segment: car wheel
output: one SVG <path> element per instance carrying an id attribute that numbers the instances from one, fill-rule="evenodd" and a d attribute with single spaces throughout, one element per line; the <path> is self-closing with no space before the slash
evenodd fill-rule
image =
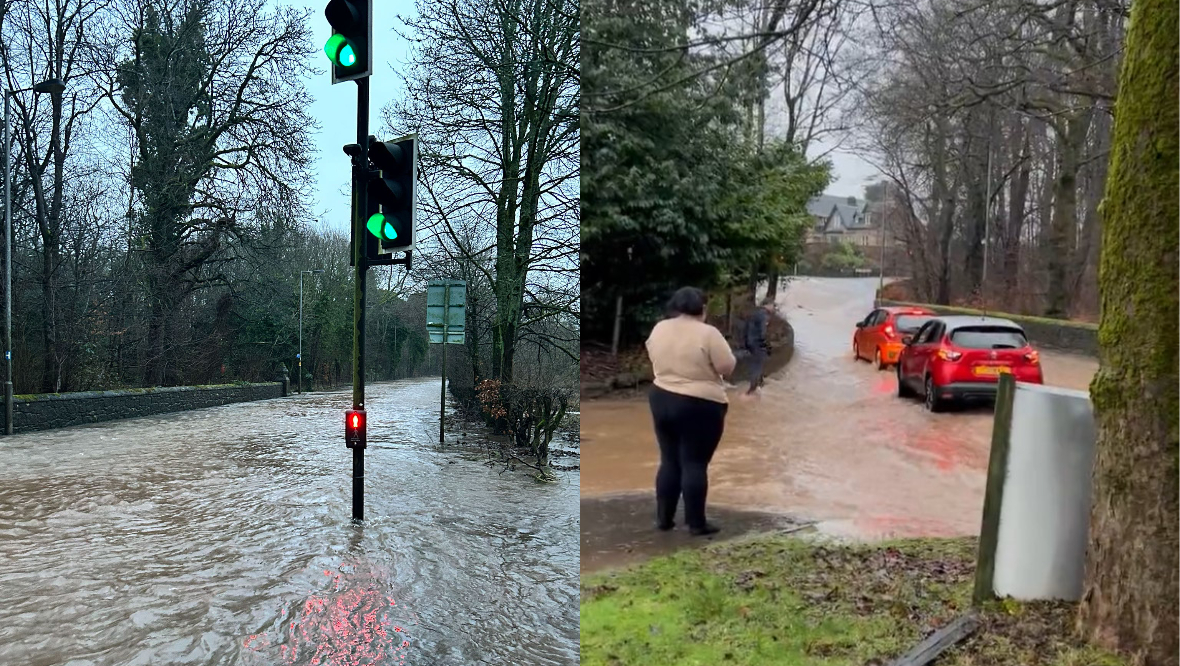
<path id="1" fill-rule="evenodd" d="M 880 348 L 877 348 L 874 353 L 874 363 L 878 371 L 886 369 L 886 365 L 883 361 Z"/>
<path id="2" fill-rule="evenodd" d="M 931 376 L 927 375 L 925 379 L 924 390 L 924 403 L 927 410 L 934 413 L 941 412 L 944 408 L 944 403 L 938 395 Z"/>
<path id="3" fill-rule="evenodd" d="M 861 358 L 859 351 L 858 343 L 854 339 L 853 346 L 854 360 L 858 361 L 862 359 Z"/>
<path id="4" fill-rule="evenodd" d="M 897 394 L 899 398 L 909 398 L 914 397 L 914 392 L 904 381 L 902 376 L 900 363 L 898 363 L 896 372 L 898 384 Z"/>

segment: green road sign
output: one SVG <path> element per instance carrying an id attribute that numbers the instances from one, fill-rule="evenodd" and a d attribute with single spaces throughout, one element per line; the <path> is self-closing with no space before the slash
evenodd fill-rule
<path id="1" fill-rule="evenodd" d="M 465 281 L 456 279 L 443 279 L 428 282 L 427 299 L 427 329 L 430 343 L 464 344 L 465 340 Z"/>

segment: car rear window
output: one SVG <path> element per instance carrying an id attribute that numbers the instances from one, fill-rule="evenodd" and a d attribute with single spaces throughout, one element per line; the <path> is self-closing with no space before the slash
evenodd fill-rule
<path id="1" fill-rule="evenodd" d="M 897 329 L 902 332 L 909 333 L 916 332 L 924 324 L 934 317 L 930 316 L 916 315 L 898 315 L 895 319 L 895 325 Z"/>
<path id="2" fill-rule="evenodd" d="M 979 326 L 961 328 L 954 330 L 950 337 L 952 343 L 960 347 L 970 349 L 1018 349 L 1024 347 L 1029 343 L 1022 330 L 1014 328 L 997 326 Z"/>

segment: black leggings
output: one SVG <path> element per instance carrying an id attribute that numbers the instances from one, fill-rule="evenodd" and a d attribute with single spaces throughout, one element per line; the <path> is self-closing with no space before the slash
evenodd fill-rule
<path id="1" fill-rule="evenodd" d="M 656 497 L 671 504 L 673 511 L 681 493 L 684 498 L 686 522 L 691 529 L 705 526 L 705 505 L 708 485 L 707 468 L 722 436 L 728 404 L 673 393 L 653 386 L 648 395 L 662 460 L 656 477 Z"/>

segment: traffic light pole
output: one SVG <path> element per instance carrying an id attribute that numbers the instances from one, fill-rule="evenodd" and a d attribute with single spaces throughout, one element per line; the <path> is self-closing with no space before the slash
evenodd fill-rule
<path id="1" fill-rule="evenodd" d="M 363 410 L 365 399 L 365 364 L 366 276 L 367 266 L 364 253 L 365 217 L 367 206 L 369 98 L 369 77 L 358 78 L 357 143 L 360 147 L 359 158 L 353 164 L 353 190 L 356 201 L 353 207 L 352 234 L 353 239 L 352 248 L 355 271 L 354 282 L 354 324 L 353 347 L 353 410 Z M 352 518 L 356 521 L 364 521 L 363 497 L 364 491 L 364 446 L 357 446 L 352 449 L 353 458 L 352 485 Z"/>

